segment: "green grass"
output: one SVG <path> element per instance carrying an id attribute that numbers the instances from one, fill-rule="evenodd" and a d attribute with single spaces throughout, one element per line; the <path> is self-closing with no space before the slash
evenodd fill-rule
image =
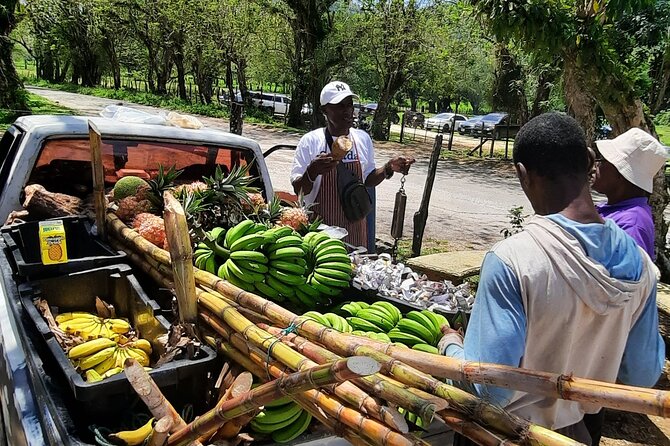
<path id="1" fill-rule="evenodd" d="M 34 114 L 76 114 L 74 111 L 68 108 L 61 106 L 35 94 L 27 93 L 27 101 L 28 109 L 20 112 L 16 111 L 14 112 L 0 111 L 0 131 L 4 132 L 16 119 L 19 115 Z"/>
<path id="2" fill-rule="evenodd" d="M 447 240 L 441 240 L 428 238 L 423 240 L 421 252 L 421 255 L 426 255 L 440 253 L 449 251 L 449 244 Z M 411 257 L 412 239 L 401 239 L 398 244 L 398 250 L 397 257 L 399 262 L 403 262 Z"/>
<path id="3" fill-rule="evenodd" d="M 655 128 L 661 142 L 662 143 L 667 146 L 670 146 L 670 125 L 657 125 Z"/>

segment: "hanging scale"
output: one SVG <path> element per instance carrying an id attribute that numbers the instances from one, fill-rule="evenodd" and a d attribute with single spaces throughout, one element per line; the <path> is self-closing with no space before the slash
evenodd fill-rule
<path id="1" fill-rule="evenodd" d="M 406 175 L 403 175 L 400 181 L 400 187 L 396 195 L 391 230 L 391 235 L 394 239 L 394 242 L 391 254 L 394 261 L 396 260 L 399 240 L 402 238 L 406 207 L 407 197 L 405 193 L 404 185 L 406 180 Z"/>

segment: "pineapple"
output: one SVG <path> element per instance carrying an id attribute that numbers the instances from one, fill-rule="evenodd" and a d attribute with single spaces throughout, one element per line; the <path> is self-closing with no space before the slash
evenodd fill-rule
<path id="1" fill-rule="evenodd" d="M 277 225 L 282 226 L 288 226 L 292 228 L 297 231 L 302 227 L 309 225 L 309 219 L 308 212 L 305 208 L 299 207 L 284 207 L 281 212 Z"/>
<path id="2" fill-rule="evenodd" d="M 128 196 L 118 201 L 118 207 L 116 211 L 117 217 L 126 223 L 130 222 L 139 214 L 152 212 L 154 208 L 152 202 L 147 199 L 136 196 Z"/>
<path id="3" fill-rule="evenodd" d="M 167 242 L 164 222 L 161 217 L 148 213 L 140 213 L 134 218 L 132 225 L 135 230 L 144 238 L 160 248 L 167 249 Z"/>
<path id="4" fill-rule="evenodd" d="M 159 165 L 159 170 L 157 175 L 155 178 L 148 181 L 149 189 L 140 187 L 138 190 L 138 195 L 146 194 L 146 198 L 154 204 L 158 210 L 162 211 L 163 207 L 163 193 L 173 187 L 175 179 L 184 171 L 180 170 L 176 170 L 174 165 L 168 170 L 166 172 L 162 165 Z"/>
<path id="5" fill-rule="evenodd" d="M 194 182 L 180 185 L 175 187 L 175 196 L 183 193 L 191 193 L 202 192 L 206 190 L 208 186 L 204 182 L 200 181 L 196 181 Z"/>

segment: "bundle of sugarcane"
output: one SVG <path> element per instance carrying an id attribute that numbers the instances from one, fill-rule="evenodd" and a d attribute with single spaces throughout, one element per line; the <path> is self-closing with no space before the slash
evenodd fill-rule
<path id="1" fill-rule="evenodd" d="M 317 365 L 283 342 L 255 325 L 237 311 L 238 306 L 215 293 L 198 288 L 197 293 L 201 310 L 199 316 L 232 346 L 224 352 L 238 351 L 243 353 L 229 356 L 252 370 L 248 365 L 242 363 L 241 358 L 255 358 L 260 369 L 267 368 L 270 356 L 278 360 L 281 365 L 274 367 L 280 373 L 282 364 L 296 370 Z M 353 383 L 346 383 L 329 390 L 333 397 L 321 392 L 311 395 L 310 401 L 328 414 L 330 418 L 348 428 L 347 435 L 361 435 L 368 444 L 390 444 L 407 445 L 419 442 L 416 438 L 406 435 L 407 426 L 392 408 L 382 406 Z M 443 399 L 434 397 L 421 390 L 397 384 L 387 377 L 381 375 L 358 381 L 361 387 L 367 388 L 377 396 L 415 413 L 428 424 L 436 408 L 444 409 L 449 404 Z M 575 444 L 571 441 L 558 437 L 551 432 L 509 415 L 460 390 L 446 386 L 471 404 L 465 409 L 475 413 L 484 413 L 488 423 L 502 426 L 504 435 L 489 434 L 490 438 L 495 438 L 529 433 L 529 439 L 541 444 Z M 169 285 L 170 268 L 150 257 L 144 259 L 131 251 L 128 255 L 156 278 L 162 279 L 164 285 Z M 471 429 L 465 433 L 477 432 L 479 437 L 485 437 L 488 431 L 479 424 L 465 417 L 456 422 L 457 417 L 441 417 L 456 428 L 467 422 Z M 249 343 L 253 344 L 258 351 L 250 350 Z M 489 409 L 476 411 L 478 405 Z M 440 389 L 437 381 L 433 387 Z M 424 390 L 430 390 L 428 386 L 424 386 Z M 502 418 L 495 418 L 499 413 Z M 442 389 L 443 394 L 449 394 Z"/>
<path id="2" fill-rule="evenodd" d="M 221 337 L 221 352 L 246 358 L 244 366 L 253 372 L 249 361 L 256 357 L 256 371 L 264 370 L 267 378 L 272 357 L 276 362 L 277 372 L 282 372 L 283 366 L 298 370 L 341 357 L 356 355 L 370 356 L 383 364 L 384 374 L 347 383 L 347 387 L 338 386 L 307 399 L 303 407 L 344 407 L 358 413 L 348 418 L 333 418 L 346 428 L 338 433 L 372 444 L 388 444 L 384 437 L 380 437 L 382 427 L 397 435 L 398 444 L 417 441 L 407 437 L 392 408 L 401 407 L 414 412 L 426 422 L 435 409 L 439 410 L 438 418 L 482 444 L 493 444 L 496 438 L 504 438 L 524 444 L 576 444 L 546 429 L 533 425 L 437 379 L 443 377 L 472 382 L 481 382 L 559 398 L 581 401 L 632 411 L 667 416 L 668 396 L 666 392 L 630 387 L 491 364 L 469 364 L 450 358 L 401 348 L 369 339 L 337 332 L 314 321 L 297 316 L 288 310 L 251 293 L 246 292 L 204 271 L 196 270 L 195 274 L 201 319 Z M 131 258 L 152 271 L 153 276 L 169 281 L 171 271 L 169 254 L 148 243 L 113 216 L 108 216 L 109 231 L 125 244 Z M 362 431 L 358 424 L 348 430 L 358 415 L 375 423 Z M 241 313 L 269 323 L 258 327 Z M 384 400 L 388 405 L 379 404 L 375 397 Z M 441 410 L 448 404 L 449 412 Z"/>

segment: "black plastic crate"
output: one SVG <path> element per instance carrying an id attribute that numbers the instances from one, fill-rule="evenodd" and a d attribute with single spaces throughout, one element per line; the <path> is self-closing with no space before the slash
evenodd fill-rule
<path id="1" fill-rule="evenodd" d="M 112 265 L 55 278 L 48 278 L 19 285 L 19 292 L 22 304 L 27 313 L 46 343 L 48 349 L 65 376 L 76 400 L 84 402 L 93 402 L 97 405 L 105 405 L 105 398 L 122 395 L 130 396 L 133 392 L 123 372 L 98 382 L 87 383 L 73 366 L 34 304 L 34 300 L 38 298 L 45 299 L 51 307 L 58 307 L 60 313 L 71 311 L 84 311 L 95 312 L 95 298 L 98 297 L 114 306 L 118 316 L 127 318 L 142 338 L 149 340 L 154 348 L 153 360 L 160 347 L 156 339 L 168 331 L 170 323 L 162 316 L 158 315 L 160 307 L 145 294 L 128 265 Z M 197 375 L 204 375 L 214 364 L 216 353 L 207 346 L 203 346 L 199 358 L 191 360 L 187 359 L 174 360 L 148 372 L 159 387 L 175 386 L 182 381 L 191 381 Z"/>
<path id="2" fill-rule="evenodd" d="M 9 251 L 9 257 L 13 259 L 13 270 L 20 276 L 26 277 L 30 280 L 60 275 L 123 262 L 126 256 L 124 252 L 116 251 L 95 238 L 91 231 L 92 227 L 90 221 L 84 216 L 70 216 L 54 219 L 63 221 L 66 238 L 68 259 L 68 263 L 46 265 L 42 264 L 39 240 L 39 222 L 29 222 L 5 226 L 1 230 L 2 236 Z"/>

